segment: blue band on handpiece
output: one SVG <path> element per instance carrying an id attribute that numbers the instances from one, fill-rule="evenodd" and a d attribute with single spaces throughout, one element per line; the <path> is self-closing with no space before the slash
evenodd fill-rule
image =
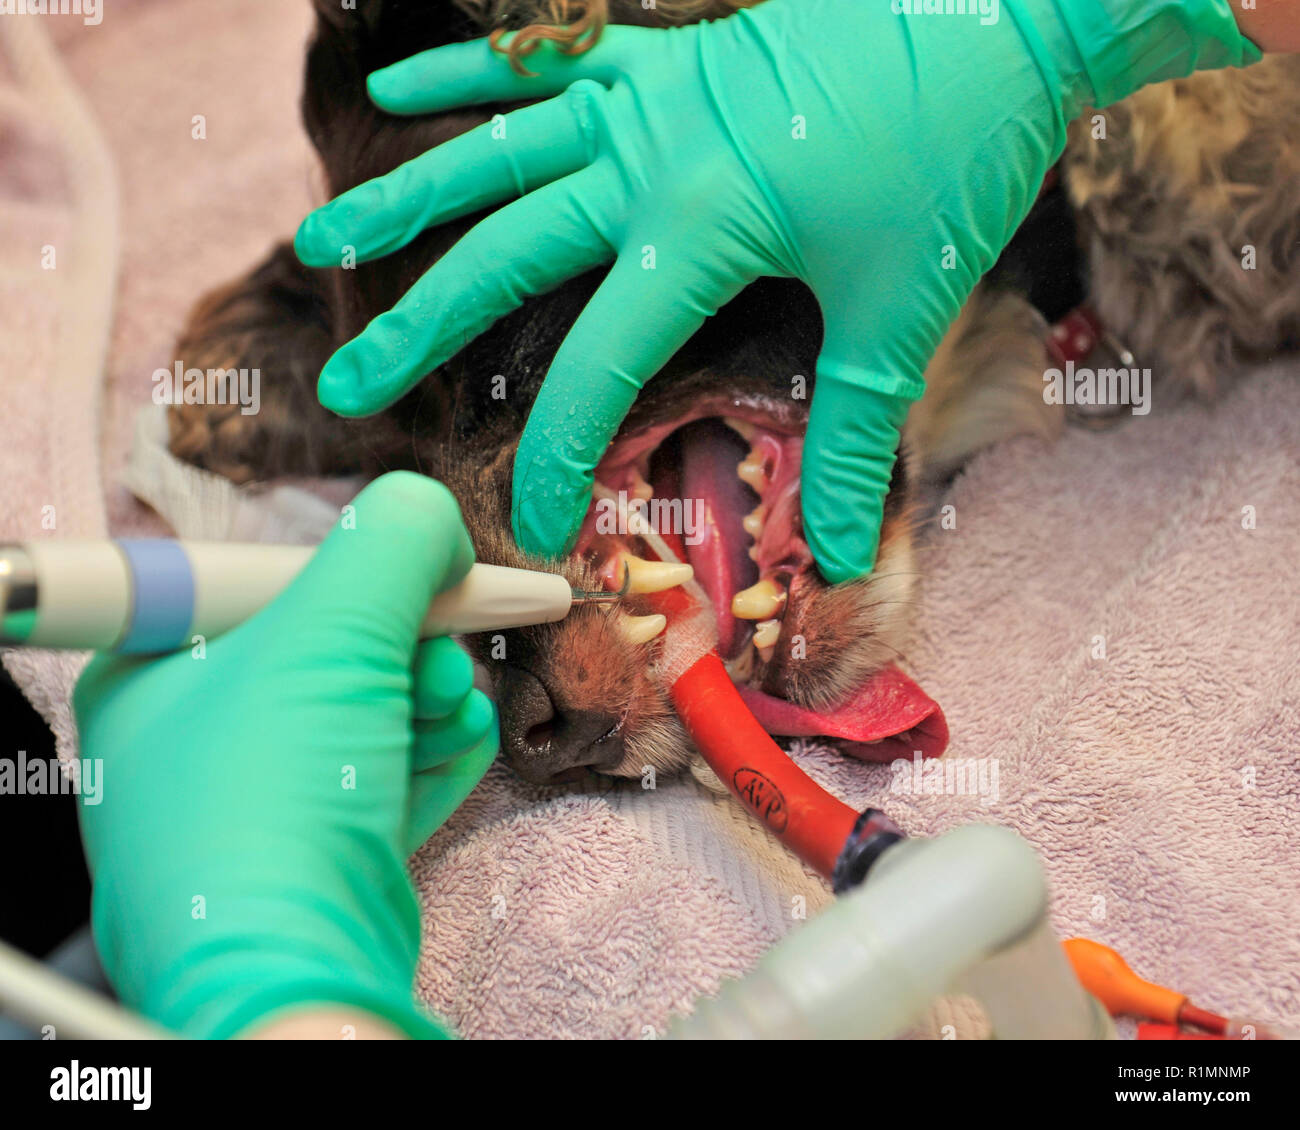
<path id="1" fill-rule="evenodd" d="M 131 619 L 123 639 L 116 650 L 125 654 L 149 654 L 176 650 L 186 642 L 193 621 L 195 601 L 195 585 L 190 561 L 179 543 L 163 539 L 124 539 L 116 542 L 127 562 L 132 576 L 134 597 Z"/>

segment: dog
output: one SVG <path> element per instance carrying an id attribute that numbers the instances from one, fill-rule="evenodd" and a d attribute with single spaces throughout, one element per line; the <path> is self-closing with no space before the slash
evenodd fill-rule
<path id="1" fill-rule="evenodd" d="M 791 396 L 791 374 L 813 375 L 823 328 L 812 293 L 795 280 L 759 279 L 715 315 L 644 389 L 596 473 L 601 497 L 695 499 L 707 506 L 715 533 L 691 561 L 715 612 L 719 646 L 733 679 L 763 696 L 774 717 L 790 707 L 811 710 L 833 723 L 845 752 L 880 760 L 912 752 L 923 734 L 854 734 L 853 709 L 903 654 L 918 591 L 915 539 L 945 485 L 976 452 L 1016 436 L 1056 437 L 1068 410 L 1045 392 L 1051 307 L 1061 305 L 1062 278 L 1086 294 L 1113 340 L 1156 373 L 1162 396 L 1212 396 L 1257 360 L 1300 347 L 1300 153 L 1292 124 L 1300 118 L 1300 60 L 1278 57 L 1241 71 L 1221 71 L 1163 84 L 1073 122 L 1060 178 L 947 332 L 926 372 L 926 393 L 909 414 L 885 507 L 876 569 L 866 578 L 832 588 L 819 576 L 803 539 L 798 507 L 799 461 L 809 400 Z M 234 406 L 174 404 L 169 410 L 170 448 L 181 458 L 246 485 L 285 475 L 368 475 L 405 467 L 439 478 L 457 495 L 480 562 L 561 571 L 577 589 L 616 587 L 625 553 L 654 558 L 643 537 L 586 525 L 576 553 L 560 564 L 531 558 L 512 542 L 510 519 L 512 460 L 530 407 L 558 347 L 604 274 L 596 271 L 524 303 L 379 417 L 343 421 L 317 405 L 315 381 L 329 354 L 397 300 L 482 214 L 437 227 L 383 260 L 330 272 L 308 271 L 283 244 L 248 275 L 202 298 L 191 315 L 177 352 L 199 368 L 261 369 L 263 411 L 250 417 Z M 466 638 L 466 646 L 490 675 L 501 715 L 503 757 L 528 782 L 557 785 L 597 773 L 623 778 L 683 768 L 694 752 L 658 675 L 651 603 L 635 593 L 614 613 L 581 608 L 559 623 Z M 639 0 L 362 0 L 350 11 L 331 0 L 314 0 L 317 26 L 307 54 L 303 117 L 333 197 L 511 109 L 484 105 L 411 120 L 384 115 L 365 96 L 365 76 L 419 50 L 515 29 L 514 51 L 540 37 L 572 44 L 612 23 L 665 25 L 727 15 L 739 0 L 678 0 L 643 9 Z M 748 593 L 744 616 L 731 613 L 735 593 Z"/>

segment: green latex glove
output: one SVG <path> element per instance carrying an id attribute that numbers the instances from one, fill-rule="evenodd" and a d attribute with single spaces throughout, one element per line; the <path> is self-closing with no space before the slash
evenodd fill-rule
<path id="1" fill-rule="evenodd" d="M 169 1029 L 200 1037 L 232 1037 L 279 1010 L 316 1003 L 358 1006 L 416 1037 L 444 1034 L 414 1006 L 412 984 L 420 937 L 418 906 L 403 862 L 471 792 L 495 756 L 498 738 L 494 707 L 472 684 L 472 663 L 449 638 L 418 642 L 417 630 L 434 593 L 461 580 L 474 559 L 455 501 L 440 483 L 403 472 L 376 481 L 355 502 L 355 528 L 336 528 L 301 574 L 274 602 L 244 624 L 208 644 L 203 660 L 187 652 L 152 660 L 97 657 L 77 685 L 74 701 L 85 758 L 102 759 L 102 803 L 78 809 L 94 886 L 91 924 L 104 967 L 124 1001 Z"/>
<path id="2" fill-rule="evenodd" d="M 442 47 L 370 76 L 373 101 L 394 114 L 427 114 L 464 104 L 554 97 L 469 132 L 308 216 L 295 242 L 304 264 L 337 267 L 349 246 L 362 261 L 391 253 L 428 227 L 518 196 L 467 234 L 399 303 L 329 360 L 318 382 L 321 403 L 344 416 L 377 412 L 527 296 L 612 260 L 610 273 L 557 354 L 519 449 L 514 474 L 515 534 L 524 549 L 553 555 L 568 550 L 582 521 L 596 464 L 641 388 L 707 317 L 759 275 L 795 277 L 809 284 L 824 311 L 825 333 L 804 454 L 802 501 L 807 538 L 823 574 L 838 582 L 870 571 L 901 420 L 923 389 L 923 369 L 964 301 L 1027 214 L 1047 170 L 1064 148 L 1066 123 L 1086 104 L 1107 105 L 1150 81 L 1255 60 L 1260 52 L 1237 32 L 1227 0 L 1004 0 L 993 23 L 974 15 L 895 13 L 905 0 L 772 0 L 724 19 L 673 30 L 611 26 L 590 52 L 567 57 L 545 43 L 525 61 L 538 77 L 520 77 L 484 40 Z"/>

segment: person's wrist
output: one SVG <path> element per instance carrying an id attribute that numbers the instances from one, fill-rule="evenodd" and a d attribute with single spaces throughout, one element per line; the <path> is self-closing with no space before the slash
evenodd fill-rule
<path id="1" fill-rule="evenodd" d="M 409 994 L 376 993 L 353 987 L 324 983 L 288 987 L 280 1000 L 269 1002 L 270 1007 L 260 1008 L 249 1018 L 241 1014 L 237 1023 L 227 1023 L 212 1033 L 211 1038 L 252 1039 L 275 1039 L 332 1038 L 446 1040 L 454 1038 L 454 1034 L 420 1009 Z M 326 1024 L 326 1018 L 334 1018 L 335 1024 Z"/>
<path id="2" fill-rule="evenodd" d="M 328 1004 L 313 1004 L 279 1013 L 258 1023 L 240 1035 L 240 1039 L 260 1041 L 285 1040 L 327 1040 L 342 1039 L 365 1040 L 398 1040 L 407 1038 L 406 1034 L 398 1028 L 366 1011 L 348 1006 Z"/>
<path id="3" fill-rule="evenodd" d="M 280 1018 L 315 1008 L 347 1008 L 381 1020 L 411 1039 L 445 1039 L 449 1034 L 417 1006 L 412 994 L 413 968 L 400 961 L 391 967 L 357 969 L 322 955 L 293 952 L 277 947 L 232 953 L 223 949 L 187 966 L 161 998 L 141 1003 L 145 1013 L 166 1027 L 189 1037 L 204 1039 L 238 1038 L 269 1027 Z"/>
<path id="4" fill-rule="evenodd" d="M 1258 61 L 1263 53 L 1239 30 L 1229 0 L 1003 0 L 1043 69 L 1057 76 L 1057 87 L 1067 119 L 1089 106 L 1102 108 L 1124 99 L 1145 85 L 1222 67 L 1242 66 Z"/>

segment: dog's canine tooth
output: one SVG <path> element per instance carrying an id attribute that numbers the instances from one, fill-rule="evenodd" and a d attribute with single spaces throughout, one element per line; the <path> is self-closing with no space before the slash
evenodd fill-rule
<path id="1" fill-rule="evenodd" d="M 745 483 L 761 495 L 768 485 L 762 455 L 755 449 L 750 452 L 746 459 L 736 466 L 738 477 Z"/>
<path id="2" fill-rule="evenodd" d="M 629 644 L 638 645 L 646 643 L 660 635 L 665 629 L 667 625 L 666 617 L 662 614 L 656 614 L 644 616 L 635 616 L 623 614 L 619 618 L 616 625 Z"/>
<path id="3" fill-rule="evenodd" d="M 735 594 L 733 598 L 731 609 L 733 616 L 744 619 L 765 621 L 773 618 L 786 600 L 786 591 L 772 579 L 762 579 L 749 588 Z"/>
<path id="4" fill-rule="evenodd" d="M 757 427 L 747 421 L 731 417 L 724 417 L 724 423 L 748 442 L 752 443 L 757 431 Z"/>
<path id="5" fill-rule="evenodd" d="M 761 505 L 742 519 L 742 527 L 749 536 L 756 540 L 761 536 L 764 527 L 766 514 L 765 505 Z"/>
<path id="6" fill-rule="evenodd" d="M 687 583 L 693 579 L 694 573 L 691 564 L 651 561 L 626 552 L 620 555 L 616 576 L 621 578 L 626 567 L 630 582 L 629 593 L 634 594 L 656 593 Z"/>

